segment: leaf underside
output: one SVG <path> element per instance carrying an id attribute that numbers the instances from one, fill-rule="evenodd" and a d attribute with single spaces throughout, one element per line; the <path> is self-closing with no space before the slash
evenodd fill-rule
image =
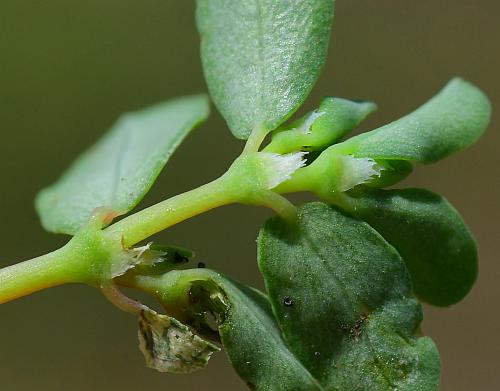
<path id="1" fill-rule="evenodd" d="M 312 88 L 326 60 L 329 37 L 334 8 L 334 0 L 275 1 L 271 0 L 198 0 L 196 17 L 201 39 L 201 55 L 206 80 L 214 102 L 226 120 L 236 138 L 247 139 L 254 128 L 261 127 L 268 131 L 275 129 L 291 115 L 303 102 Z"/>
<path id="2" fill-rule="evenodd" d="M 59 233 L 74 234 L 87 223 L 98 207 L 105 220 L 129 212 L 143 197 L 148 192 L 162 169 L 174 151 L 194 127 L 207 118 L 209 111 L 209 104 L 206 95 L 197 95 L 173 100 L 133 113 L 123 115 L 109 132 L 97 143 L 76 160 L 64 175 L 53 185 L 41 192 L 36 199 L 36 207 L 45 229 Z"/>

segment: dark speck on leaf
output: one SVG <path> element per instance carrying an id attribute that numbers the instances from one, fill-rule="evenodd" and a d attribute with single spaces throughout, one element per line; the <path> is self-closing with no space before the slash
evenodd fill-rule
<path id="1" fill-rule="evenodd" d="M 294 301 L 289 297 L 285 297 L 283 301 L 284 305 L 290 307 L 294 305 Z"/>
<path id="2" fill-rule="evenodd" d="M 361 335 L 363 330 L 363 325 L 366 320 L 367 320 L 368 316 L 367 315 L 363 315 L 355 322 L 354 326 L 350 329 L 350 336 L 357 340 Z"/>
<path id="3" fill-rule="evenodd" d="M 186 263 L 190 260 L 188 258 L 182 255 L 178 252 L 175 252 L 174 255 L 173 259 L 174 263 Z"/>
<path id="4" fill-rule="evenodd" d="M 203 262 L 198 262 L 198 263 L 197 267 L 200 268 L 205 268 L 206 266 L 207 265 Z"/>

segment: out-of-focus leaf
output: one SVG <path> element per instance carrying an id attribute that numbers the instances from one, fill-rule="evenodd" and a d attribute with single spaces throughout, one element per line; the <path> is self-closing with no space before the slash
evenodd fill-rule
<path id="1" fill-rule="evenodd" d="M 197 95 L 173 100 L 133 113 L 122 116 L 113 128 L 95 145 L 78 158 L 64 175 L 53 185 L 41 192 L 36 199 L 36 207 L 45 229 L 60 233 L 74 234 L 87 223 L 99 207 L 104 220 L 109 223 L 112 218 L 130 212 L 149 190 L 171 155 L 191 130 L 208 116 L 209 104 L 206 95 Z"/>
<path id="2" fill-rule="evenodd" d="M 446 85 L 442 91 L 414 112 L 396 121 L 375 130 L 354 137 L 335 147 L 345 153 L 362 158 L 408 160 L 421 163 L 431 163 L 464 149 L 476 142 L 488 125 L 491 112 L 491 107 L 487 97 L 476 87 L 464 80 L 455 78 Z"/>
<path id="3" fill-rule="evenodd" d="M 417 336 L 422 316 L 421 306 L 411 295 L 411 282 L 403 261 L 395 249 L 367 224 L 349 216 L 326 204 L 312 203 L 301 207 L 296 225 L 275 217 L 266 223 L 259 236 L 259 264 L 263 273 L 274 312 L 290 349 L 321 384 L 324 390 L 349 391 L 355 390 L 378 391 L 398 390 L 403 391 L 434 391 L 438 388 L 440 366 L 438 352 L 430 338 Z"/>
<path id="4" fill-rule="evenodd" d="M 395 190 L 377 190 L 348 199 L 348 208 L 351 213 L 366 221 L 397 249 L 405 261 L 412 277 L 414 290 L 419 297 L 431 304 L 443 306 L 454 304 L 464 298 L 475 282 L 478 270 L 477 250 L 474 238 L 459 214 L 443 197 L 424 189 L 409 189 Z"/>
<path id="5" fill-rule="evenodd" d="M 216 105 L 226 120 L 232 132 L 237 138 L 246 139 L 254 128 L 260 127 L 267 131 L 275 129 L 291 115 L 303 102 L 312 88 L 325 62 L 326 58 L 334 7 L 334 0 L 275 1 L 271 0 L 197 0 L 197 22 L 201 37 L 201 53 L 204 71 L 210 92 Z"/>

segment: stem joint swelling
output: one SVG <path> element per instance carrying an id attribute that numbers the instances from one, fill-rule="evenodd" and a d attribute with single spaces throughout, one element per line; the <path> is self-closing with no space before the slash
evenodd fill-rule
<path id="1" fill-rule="evenodd" d="M 261 152 L 245 153 L 237 158 L 225 174 L 212 182 L 195 189 L 166 200 L 129 216 L 106 228 L 102 229 L 107 214 L 97 211 L 88 224 L 84 227 L 62 248 L 52 253 L 0 270 L 0 302 L 6 302 L 42 289 L 67 283 L 84 283 L 92 286 L 107 287 L 112 279 L 122 274 L 131 267 L 137 258 L 127 250 L 132 246 L 169 227 L 199 214 L 220 206 L 232 203 L 238 203 L 270 207 L 289 221 L 295 217 L 295 206 L 282 196 L 271 190 L 282 182 L 290 178 L 291 174 L 303 165 L 301 154 L 280 155 Z"/>
<path id="2" fill-rule="evenodd" d="M 113 262 L 114 254 L 121 252 L 121 244 L 119 239 L 112 240 L 104 234 L 96 220 L 92 221 L 78 233 L 63 247 L 53 252 L 5 268 L 0 270 L 0 303 L 4 303 L 43 289 L 68 283 L 83 283 L 93 286 L 99 287 L 112 276 L 114 266 Z"/>

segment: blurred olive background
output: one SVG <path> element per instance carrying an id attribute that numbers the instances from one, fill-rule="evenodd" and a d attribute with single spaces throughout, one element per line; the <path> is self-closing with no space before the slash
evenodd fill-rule
<path id="1" fill-rule="evenodd" d="M 120 114 L 172 97 L 206 90 L 198 55 L 198 38 L 194 21 L 194 0 L 0 0 L 0 164 L 1 176 L 0 209 L 0 264 L 4 266 L 55 249 L 68 239 L 42 231 L 32 205 L 36 191 L 54 181 L 74 157 L 104 132 Z M 485 89 L 495 106 L 500 108 L 500 3 L 496 0 L 338 0 L 335 26 L 328 65 L 304 108 L 311 108 L 325 95 L 372 99 L 379 104 L 380 110 L 362 128 L 369 129 L 405 114 L 429 98 L 450 78 L 459 74 Z M 218 354 L 206 369 L 189 376 L 160 374 L 147 369 L 137 347 L 135 319 L 110 306 L 96 290 L 82 286 L 63 286 L 0 306 L 0 389 L 7 391 L 40 390 L 245 390 L 244 386 L 230 368 L 223 353 Z M 489 130 L 476 146 L 435 166 L 418 168 L 405 185 L 426 187 L 445 195 L 462 213 L 479 242 L 481 268 L 479 281 L 467 299 L 451 309 L 426 308 L 424 331 L 438 343 L 443 361 L 442 391 L 500 390 L 500 315 L 498 309 L 500 266 L 498 261 L 500 180 L 499 163 L 500 122 L 495 115 Z M 243 206 L 230 206 L 193 219 L 157 236 L 156 240 L 196 249 L 198 260 L 254 286 L 263 287 L 255 263 L 255 240 L 260 224 L 271 212 Z M 215 109 L 208 123 L 193 133 L 178 151 L 141 207 L 194 187 L 218 176 L 238 154 L 243 143 L 233 139 Z"/>

